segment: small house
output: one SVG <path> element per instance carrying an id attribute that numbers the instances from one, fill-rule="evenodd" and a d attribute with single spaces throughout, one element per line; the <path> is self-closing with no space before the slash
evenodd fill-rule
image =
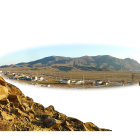
<path id="1" fill-rule="evenodd" d="M 76 81 L 76 84 L 84 84 L 84 81 L 82 80 L 78 80 L 80 81 Z"/>
<path id="2" fill-rule="evenodd" d="M 39 77 L 38 80 L 39 81 L 43 81 L 45 79 L 43 77 Z"/>
<path id="3" fill-rule="evenodd" d="M 35 75 L 33 78 L 32 76 L 32 81 L 37 81 L 38 79 L 37 75 L 36 77 Z"/>
<path id="4" fill-rule="evenodd" d="M 96 80 L 95 83 L 96 86 L 101 85 L 102 85 L 103 81 L 99 80 Z"/>
<path id="5" fill-rule="evenodd" d="M 15 76 L 17 74 L 13 73 L 12 72 L 12 76 Z"/>
<path id="6" fill-rule="evenodd" d="M 102 82 L 102 85 L 106 86 L 110 83 L 107 82 Z"/>
<path id="7" fill-rule="evenodd" d="M 25 80 L 30 81 L 32 80 L 32 78 L 28 76 L 25 76 Z"/>
<path id="8" fill-rule="evenodd" d="M 63 84 L 70 84 L 71 82 L 72 81 L 68 79 L 65 79 L 58 81 L 58 83 Z"/>

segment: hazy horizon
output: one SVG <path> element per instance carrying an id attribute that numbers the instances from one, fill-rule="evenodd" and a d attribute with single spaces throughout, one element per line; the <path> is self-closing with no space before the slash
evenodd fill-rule
<path id="1" fill-rule="evenodd" d="M 138 62 L 140 62 L 139 51 L 140 50 L 135 48 L 119 47 L 115 46 L 99 45 L 84 45 L 74 44 L 72 45 L 59 45 L 43 47 L 39 47 L 27 49 L 23 50 L 8 54 L 4 56 L 0 57 L 0 65 L 7 65 L 28 62 L 33 61 L 47 57 L 52 56 L 57 56 L 72 57 L 72 58 L 76 57 L 89 56 L 108 55 L 122 59 L 129 58 L 136 60 Z"/>

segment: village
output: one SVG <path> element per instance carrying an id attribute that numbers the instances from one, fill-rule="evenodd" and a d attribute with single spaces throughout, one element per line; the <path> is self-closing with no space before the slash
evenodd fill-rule
<path id="1" fill-rule="evenodd" d="M 119 81 L 103 80 L 98 79 L 94 80 L 85 80 L 84 77 L 79 80 L 77 79 L 70 79 L 66 78 L 57 80 L 50 81 L 50 80 L 42 76 L 28 75 L 27 75 L 23 73 L 18 74 L 20 73 L 15 73 L 8 71 L 2 72 L 4 71 L 0 71 L 0 75 L 4 76 L 4 77 L 9 79 L 16 80 L 30 84 L 35 86 L 42 87 L 64 87 L 79 88 L 93 88 L 108 87 L 121 86 L 128 85 L 132 85 L 132 80 L 134 79 L 127 81 L 127 82 L 123 80 Z"/>
<path id="2" fill-rule="evenodd" d="M 40 85 L 36 82 L 46 81 L 48 80 L 46 80 L 42 77 L 40 75 L 40 77 L 29 75 L 12 73 L 9 71 L 5 71 L 7 72 L 0 71 L 0 75 L 5 77 L 6 78 L 14 80 L 17 80 L 29 83 L 33 85 L 43 86 L 40 84 Z"/>

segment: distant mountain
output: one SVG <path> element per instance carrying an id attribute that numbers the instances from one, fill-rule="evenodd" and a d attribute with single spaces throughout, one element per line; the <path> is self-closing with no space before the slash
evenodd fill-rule
<path id="1" fill-rule="evenodd" d="M 50 67 L 61 70 L 66 71 L 71 70 L 74 68 L 82 70 L 91 70 L 89 71 L 96 70 L 100 71 L 109 70 L 115 70 L 120 71 L 118 70 L 131 71 L 140 71 L 140 64 L 135 60 L 129 58 L 121 59 L 114 57 L 113 57 L 109 55 L 100 55 L 96 56 L 84 56 L 75 58 L 59 56 L 51 56 L 36 60 L 37 61 L 33 61 L 25 63 L 19 63 L 14 66 L 12 64 L 12 67 L 18 66 L 23 67 L 25 66 L 30 67 Z"/>

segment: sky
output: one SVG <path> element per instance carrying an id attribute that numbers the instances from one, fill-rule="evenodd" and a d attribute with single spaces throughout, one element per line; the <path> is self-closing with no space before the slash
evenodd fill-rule
<path id="1" fill-rule="evenodd" d="M 68 44 L 66 45 L 54 45 L 38 47 L 33 48 L 23 49 L 22 50 L 7 54 L 8 55 L 2 56 L 0 58 L 0 65 L 16 64 L 16 63 L 33 61 L 39 59 L 50 56 L 59 56 L 74 57 L 78 57 L 87 55 L 87 56 L 106 55 L 110 55 L 115 57 L 124 59 L 125 58 L 131 58 L 136 60 L 139 62 L 140 62 L 139 53 L 139 49 L 137 48 L 133 48 L 118 46 L 100 45 L 78 44 Z"/>
<path id="2" fill-rule="evenodd" d="M 0 2 L 0 65 L 3 64 L 15 63 L 33 60 L 51 55 L 69 55 L 74 56 L 83 55 L 87 55 L 110 54 L 117 57 L 130 57 L 140 61 L 139 53 L 140 45 L 140 22 L 139 15 L 140 11 L 139 4 L 139 0 L 72 0 L 68 1 L 64 0 L 26 0 L 22 1 L 16 0 L 4 0 Z M 33 133 L 33 139 L 44 138 L 53 139 L 51 138 L 72 139 L 78 136 L 79 139 L 103 139 L 103 135 L 105 140 L 117 140 L 121 137 L 125 139 L 140 139 L 139 130 L 139 111 L 140 101 L 139 103 L 140 96 L 139 92 L 140 88 L 136 88 L 136 87 L 128 89 L 128 87 L 119 90 L 115 89 L 104 89 L 96 91 L 95 90 L 88 94 L 88 91 L 83 90 L 69 91 L 70 95 L 66 90 L 62 91 L 57 89 L 53 91 L 48 89 L 44 91 L 39 91 L 42 89 L 35 90 L 31 87 L 27 87 L 24 84 L 23 87 L 17 86 L 22 90 L 24 94 L 36 98 L 36 102 L 44 103 L 39 100 L 43 100 L 48 105 L 52 104 L 61 112 L 67 115 L 75 117 L 84 121 L 87 117 L 87 121 L 92 121 L 99 126 L 100 126 L 114 130 L 111 134 L 91 133 L 72 133 L 63 133 L 63 135 L 52 133 L 53 137 L 49 137 L 51 133 L 41 133 L 41 137 L 38 133 Z M 12 137 L 16 140 L 21 139 L 21 133 L 17 133 Z M 11 139 L 12 134 L 4 135 L 6 134 L 0 136 L 4 139 Z M 22 138 L 25 139 L 31 137 L 30 133 L 22 134 Z M 80 44 L 86 44 L 86 49 L 80 49 L 82 48 Z M 65 50 L 60 48 L 61 44 L 67 44 L 62 46 Z M 41 51 L 43 47 L 47 49 Z M 77 104 L 77 100 L 82 103 Z M 76 105 L 71 106 L 71 102 Z M 87 44 L 91 44 L 89 48 Z M 33 96 L 29 95 L 33 93 Z M 67 100 L 68 96 L 70 100 Z M 78 44 L 80 45 L 73 45 Z"/>
<path id="3" fill-rule="evenodd" d="M 39 2 L 32 0 L 29 3 L 29 0 L 22 2 L 15 0 L 14 2 L 9 0 L 9 2 L 5 1 L 0 2 L 0 13 L 2 13 L 0 16 L 1 21 L 0 24 L 0 57 L 0 64 L 8 64 L 21 62 L 28 61 L 52 55 L 62 55 L 73 56 L 106 54 L 110 54 L 117 57 L 130 57 L 135 59 L 140 62 L 139 53 L 138 55 L 139 50 L 134 48 L 140 48 L 140 23 L 139 16 L 140 10 L 139 5 L 139 1 L 135 0 L 131 1 L 125 0 L 119 0 L 115 1 L 109 0 L 103 1 L 105 0 L 71 0 L 68 2 L 64 0 L 53 0 L 49 1 Z M 86 49 L 81 49 L 81 44 L 86 44 Z M 38 48 L 43 47 L 49 47 L 44 51 Z M 87 47 L 87 43 L 91 45 L 93 49 Z M 61 43 L 63 46 L 66 49 L 61 49 Z M 38 51 L 34 52 L 33 49 L 28 49 L 33 48 Z M 15 53 L 13 52 L 18 50 L 19 52 Z M 71 47 L 67 47 L 69 43 Z M 99 48 L 97 50 L 96 43 Z M 80 44 L 78 45 L 72 45 L 74 44 Z M 132 47 L 130 48 L 126 49 L 128 47 Z M 110 46 L 108 49 L 108 45 Z"/>

